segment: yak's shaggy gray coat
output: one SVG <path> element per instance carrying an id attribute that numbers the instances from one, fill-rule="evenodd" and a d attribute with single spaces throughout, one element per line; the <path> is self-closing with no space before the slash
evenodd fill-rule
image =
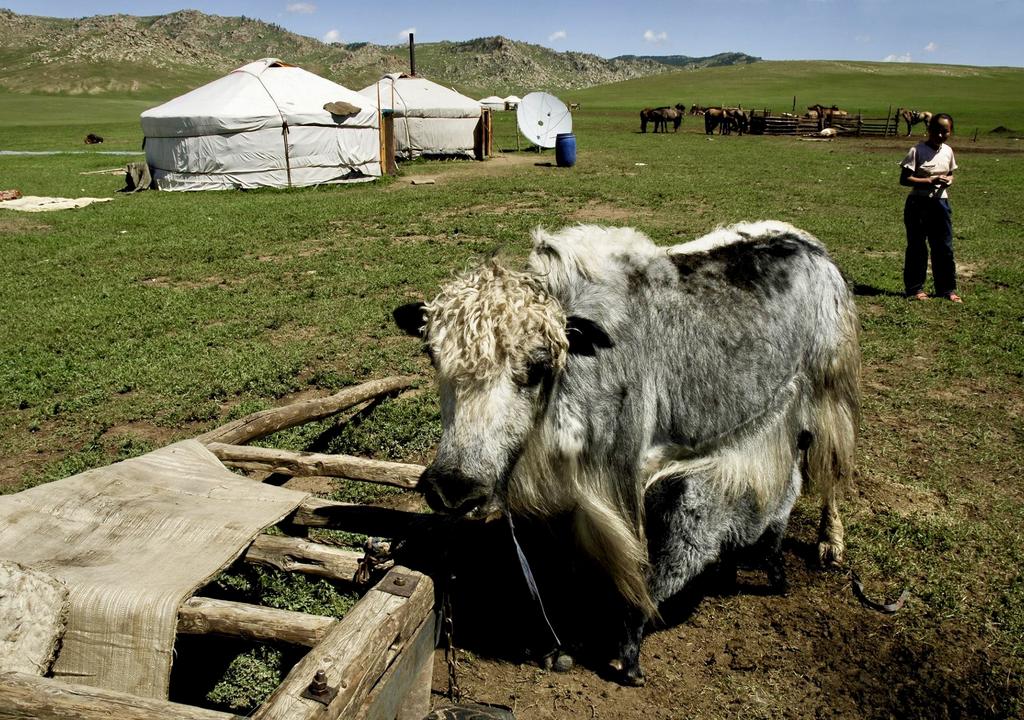
<path id="1" fill-rule="evenodd" d="M 434 507 L 460 513 L 503 511 L 544 517 L 573 512 L 578 540 L 604 566 L 633 610 L 615 667 L 637 682 L 640 631 L 659 603 L 678 591 L 725 547 L 751 545 L 764 538 L 776 553 L 803 476 L 811 480 L 823 499 L 819 551 L 824 559 L 838 559 L 844 550 L 835 497 L 851 476 L 859 400 L 858 328 L 853 298 L 822 245 L 808 234 L 781 222 L 733 225 L 686 244 L 663 249 L 635 230 L 578 225 L 551 235 L 538 229 L 525 274 L 489 265 L 454 280 L 405 327 L 422 333 L 438 372 L 444 430 L 436 457 L 421 484 Z"/>

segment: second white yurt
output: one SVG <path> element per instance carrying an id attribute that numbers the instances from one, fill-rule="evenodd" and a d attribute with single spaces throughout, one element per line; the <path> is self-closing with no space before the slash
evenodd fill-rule
<path id="1" fill-rule="evenodd" d="M 394 135 L 397 158 L 410 158 L 422 155 L 480 157 L 486 154 L 481 148 L 481 127 L 482 108 L 480 102 L 421 77 L 396 73 L 386 75 L 377 82 L 359 91 L 383 110 L 392 110 L 394 119 Z"/>
<path id="2" fill-rule="evenodd" d="M 270 57 L 247 64 L 220 78 L 141 114 L 147 163 L 158 188 L 166 190 L 193 190 L 298 186 L 365 181 L 381 176 L 382 139 L 379 111 L 371 99 L 317 75 Z"/>
<path id="3" fill-rule="evenodd" d="M 522 99 L 515 95 L 510 95 L 503 99 L 504 108 L 507 110 L 513 111 L 517 110 L 519 105 L 522 101 Z"/>
<path id="4" fill-rule="evenodd" d="M 492 95 L 479 100 L 480 105 L 493 111 L 505 111 L 505 99 Z"/>

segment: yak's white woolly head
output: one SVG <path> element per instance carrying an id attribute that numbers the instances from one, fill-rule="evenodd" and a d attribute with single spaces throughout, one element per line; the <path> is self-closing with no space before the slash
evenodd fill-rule
<path id="1" fill-rule="evenodd" d="M 565 315 L 559 305 L 532 276 L 506 269 L 495 263 L 489 263 L 457 278 L 443 287 L 438 295 L 427 306 L 426 340 L 434 356 L 439 373 L 453 379 L 488 380 L 506 371 L 527 353 L 543 347 L 550 353 L 552 369 L 556 371 L 564 367 L 568 350 Z"/>

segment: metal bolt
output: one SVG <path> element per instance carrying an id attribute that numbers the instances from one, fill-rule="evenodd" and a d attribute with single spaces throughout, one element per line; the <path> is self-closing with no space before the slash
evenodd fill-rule
<path id="1" fill-rule="evenodd" d="M 395 585 L 400 587 L 405 586 L 407 582 L 405 578 L 399 576 L 394 579 L 394 583 Z"/>
<path id="2" fill-rule="evenodd" d="M 310 692 L 316 695 L 324 695 L 327 691 L 327 680 L 325 671 L 321 669 L 316 671 L 313 679 L 309 687 Z"/>

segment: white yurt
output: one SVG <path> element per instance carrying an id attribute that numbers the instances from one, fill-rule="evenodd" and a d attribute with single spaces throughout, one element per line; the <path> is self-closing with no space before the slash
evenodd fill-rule
<path id="1" fill-rule="evenodd" d="M 421 77 L 396 73 L 386 75 L 377 82 L 359 91 L 383 110 L 392 109 L 394 120 L 394 134 L 397 157 L 408 158 L 420 156 L 456 156 L 481 157 L 480 144 L 480 128 L 482 109 L 480 102 Z"/>
<path id="2" fill-rule="evenodd" d="M 381 175 L 381 127 L 379 111 L 371 99 L 307 71 L 268 57 L 241 67 L 220 78 L 141 114 L 147 163 L 158 188 L 166 190 L 192 190 L 302 186 L 370 180 Z"/>
<path id="3" fill-rule="evenodd" d="M 515 95 L 510 95 L 502 100 L 505 109 L 513 111 L 518 109 L 519 104 L 523 101 L 521 98 Z"/>
<path id="4" fill-rule="evenodd" d="M 479 103 L 484 107 L 493 111 L 505 111 L 505 99 L 492 95 L 479 100 Z"/>

